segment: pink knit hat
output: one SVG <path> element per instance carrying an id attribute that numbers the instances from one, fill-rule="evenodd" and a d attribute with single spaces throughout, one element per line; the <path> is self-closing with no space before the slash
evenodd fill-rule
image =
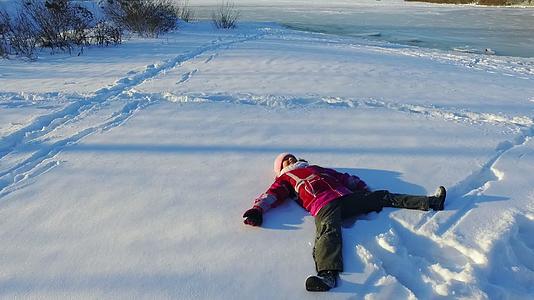
<path id="1" fill-rule="evenodd" d="M 277 178 L 280 174 L 281 169 L 282 171 L 282 163 L 285 157 L 289 156 L 287 155 L 293 155 L 290 153 L 282 153 L 278 155 L 274 161 L 274 164 L 273 169 L 276 176 Z"/>

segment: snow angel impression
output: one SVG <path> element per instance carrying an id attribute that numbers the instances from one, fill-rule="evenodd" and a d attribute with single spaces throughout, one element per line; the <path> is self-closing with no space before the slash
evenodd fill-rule
<path id="1" fill-rule="evenodd" d="M 267 190 L 255 200 L 252 208 L 247 210 L 243 215 L 245 224 L 253 226 L 261 226 L 263 219 L 263 213 L 269 209 L 276 206 L 288 198 L 295 198 L 299 205 L 315 217 L 316 229 L 316 237 L 313 252 L 317 275 L 306 278 L 305 286 L 308 291 L 327 291 L 336 286 L 338 274 L 343 271 L 342 250 L 342 234 L 341 227 L 343 219 L 371 212 L 379 212 L 385 207 L 391 207 L 422 210 L 443 210 L 446 196 L 446 191 L 443 186 L 439 186 L 434 196 L 429 196 L 397 194 L 384 190 L 372 191 L 364 181 L 357 176 L 310 164 L 305 160 L 296 158 L 292 153 L 282 153 L 276 157 L 274 164 L 275 180 Z"/>

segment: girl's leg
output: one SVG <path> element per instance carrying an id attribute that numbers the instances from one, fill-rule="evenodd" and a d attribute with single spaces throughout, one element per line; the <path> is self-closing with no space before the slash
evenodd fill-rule
<path id="1" fill-rule="evenodd" d="M 379 212 L 383 207 L 382 203 L 380 200 L 383 196 L 381 192 L 371 192 L 355 191 L 354 193 L 346 196 L 338 200 L 341 202 L 342 219 L 350 218 L 356 216 L 373 212 Z"/>
<path id="2" fill-rule="evenodd" d="M 440 202 L 436 196 L 428 196 L 412 195 L 391 193 L 386 190 L 377 190 L 379 191 L 365 192 L 357 191 L 340 199 L 342 208 L 342 218 L 349 218 L 374 211 L 379 212 L 384 207 L 392 207 L 421 210 L 429 210 L 429 208 L 436 209 L 434 202 Z"/>
<path id="3" fill-rule="evenodd" d="M 395 194 L 384 191 L 383 204 L 384 207 L 395 207 L 412 209 L 425 210 L 433 209 L 434 210 L 439 211 L 444 209 L 444 207 L 446 196 L 446 190 L 444 186 L 439 186 L 434 195 L 428 196 L 421 196 L 401 194 Z"/>
<path id="4" fill-rule="evenodd" d="M 430 197 L 426 196 L 399 194 L 391 193 L 387 191 L 380 191 L 384 193 L 383 194 L 382 203 L 384 207 L 391 207 L 411 209 L 422 210 L 426 211 L 429 210 L 430 201 Z"/>
<path id="5" fill-rule="evenodd" d="M 343 271 L 342 250 L 342 244 L 341 221 L 342 223 L 340 201 L 333 201 L 322 208 L 316 216 L 315 220 L 316 224 L 316 236 L 313 254 L 317 272 L 319 273 L 323 271 L 334 271 L 341 272 Z"/>

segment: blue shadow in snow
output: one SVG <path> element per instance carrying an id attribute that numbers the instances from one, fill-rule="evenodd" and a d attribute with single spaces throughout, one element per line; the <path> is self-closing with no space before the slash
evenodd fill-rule
<path id="1" fill-rule="evenodd" d="M 422 187 L 418 185 L 406 182 L 401 179 L 401 173 L 396 171 L 370 169 L 350 168 L 335 168 L 338 172 L 351 174 L 357 176 L 368 184 L 372 189 L 379 189 L 377 187 L 381 187 L 380 189 L 386 189 L 394 193 L 404 193 L 417 195 L 426 193 L 426 190 Z M 440 184 L 436 184 L 437 187 Z"/>
<path id="2" fill-rule="evenodd" d="M 355 250 L 357 245 L 371 240 L 379 234 L 388 231 L 390 225 L 378 220 L 380 214 L 386 214 L 389 212 L 383 211 L 379 213 L 373 213 L 357 216 L 344 220 L 343 254 L 344 258 L 344 274 L 364 274 L 366 266 L 358 255 Z M 385 170 L 350 168 L 334 168 L 340 172 L 355 175 L 368 184 L 373 189 L 386 189 L 394 193 L 399 193 L 419 195 L 425 195 L 427 192 L 422 186 L 402 180 L 402 173 L 395 171 Z M 361 283 L 347 281 L 343 280 L 343 274 L 341 277 L 338 286 L 331 292 L 338 293 L 345 293 L 354 294 L 355 298 L 362 297 L 367 294 L 378 291 L 374 284 L 382 275 L 378 272 L 374 272 Z M 366 236 L 356 236 L 351 232 L 355 231 L 354 226 L 366 226 L 364 230 Z M 366 220 L 358 224 L 357 220 Z"/>

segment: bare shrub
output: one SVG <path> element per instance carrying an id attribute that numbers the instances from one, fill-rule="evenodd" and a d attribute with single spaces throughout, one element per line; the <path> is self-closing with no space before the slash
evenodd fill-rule
<path id="1" fill-rule="evenodd" d="M 113 21 L 120 26 L 124 27 L 128 30 L 143 36 L 157 37 L 162 33 L 167 32 L 175 28 L 178 17 L 179 9 L 172 1 L 168 0 L 108 0 L 104 7 L 105 14 Z"/>
<path id="2" fill-rule="evenodd" d="M 11 30 L 11 21 L 9 15 L 6 11 L 2 10 L 0 10 L 0 57 L 7 57 L 10 53 L 9 41 L 9 37 Z"/>
<path id="3" fill-rule="evenodd" d="M 38 30 L 35 25 L 31 20 L 27 18 L 25 14 L 21 12 L 17 15 L 10 27 L 9 42 L 11 48 L 15 54 L 19 55 L 24 56 L 32 60 L 36 59 L 36 52 L 38 44 Z"/>
<path id="4" fill-rule="evenodd" d="M 234 3 L 230 2 L 222 2 L 219 6 L 216 11 L 212 13 L 212 21 L 216 28 L 223 29 L 234 29 L 237 25 L 237 21 L 240 15 L 240 13 L 237 9 Z"/>
<path id="5" fill-rule="evenodd" d="M 477 0 L 405 0 L 403 1 L 412 2 L 425 2 L 443 4 L 476 4 L 477 2 Z"/>
<path id="6" fill-rule="evenodd" d="M 93 14 L 87 9 L 68 0 L 48 0 L 44 1 L 38 0 L 23 0 L 22 5 L 23 14 L 35 24 L 38 29 L 38 34 L 39 42 L 41 47 L 47 47 L 52 49 L 69 50 L 75 45 L 80 46 L 84 46 L 89 44 L 87 33 L 93 22 Z"/>
<path id="7" fill-rule="evenodd" d="M 75 1 L 67 0 L 19 0 L 20 7 L 14 16 L 10 16 L 6 11 L 0 10 L 0 57 L 6 57 L 11 54 L 23 56 L 33 59 L 37 58 L 36 53 L 39 48 L 48 48 L 71 52 L 74 47 L 79 47 L 78 55 L 82 53 L 85 46 L 93 44 L 103 46 L 114 45 L 122 43 L 123 29 L 112 22 L 95 22 L 93 14 Z"/>
<path id="8" fill-rule="evenodd" d="M 92 31 L 92 42 L 96 45 L 103 46 L 116 45 L 122 43 L 123 32 L 122 28 L 119 27 L 109 22 L 101 21 L 96 24 Z"/>
<path id="9" fill-rule="evenodd" d="M 93 13 L 86 8 L 79 5 L 71 7 L 71 21 L 72 32 L 70 40 L 77 45 L 90 45 L 89 37 L 90 38 L 88 33 L 92 30 L 89 30 L 96 25 L 95 24 Z"/>
<path id="10" fill-rule="evenodd" d="M 184 0 L 184 1 L 179 3 L 178 6 L 178 15 L 180 19 L 188 23 L 194 21 L 195 17 L 195 13 L 189 5 L 189 1 L 188 0 Z"/>
<path id="11" fill-rule="evenodd" d="M 405 1 L 422 2 L 426 2 L 444 4 L 474 4 L 481 5 L 496 6 L 500 6 L 517 5 L 526 3 L 526 1 L 524 0 L 403 0 Z M 528 0 L 529 5 L 530 4 L 532 0 Z"/>
<path id="12" fill-rule="evenodd" d="M 1 43 L 0 46 L 0 57 L 5 58 L 7 57 L 9 53 L 8 54 L 8 50 L 6 46 L 8 44 Z"/>
<path id="13" fill-rule="evenodd" d="M 479 5 L 498 6 L 512 5 L 513 4 L 512 1 L 506 0 L 479 0 L 478 3 Z"/>

